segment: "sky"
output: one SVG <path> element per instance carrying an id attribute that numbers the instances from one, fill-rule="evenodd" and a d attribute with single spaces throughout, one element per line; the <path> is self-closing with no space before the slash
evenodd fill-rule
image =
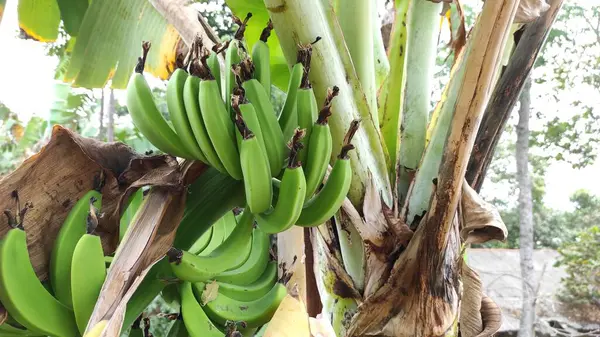
<path id="1" fill-rule="evenodd" d="M 18 30 L 16 10 L 16 1 L 8 1 L 0 28 L 0 44 L 2 52 L 0 54 L 0 101 L 19 115 L 22 120 L 27 120 L 33 115 L 44 117 L 48 114 L 53 97 L 54 71 L 58 59 L 45 56 L 43 44 L 18 38 Z M 600 160 L 595 163 L 581 170 L 576 170 L 566 163 L 552 163 L 548 168 L 546 176 L 546 191 L 545 202 L 549 207 L 566 210 L 571 208 L 569 201 L 569 195 L 579 189 L 586 189 L 600 196 L 600 182 L 597 177 L 600 170 Z M 484 186 L 483 194 L 506 200 L 512 192 L 511 187 L 488 184 Z M 539 110 L 556 111 L 556 106 L 548 106 L 548 102 L 539 97 L 545 89 L 535 85 L 532 89 L 533 97 L 532 105 Z M 124 91 L 115 91 L 116 96 L 121 102 L 124 96 Z M 517 123 L 514 117 L 509 123 Z M 594 96 L 594 92 L 586 94 Z M 569 96 L 574 93 L 564 93 Z M 531 120 L 534 125 L 537 121 Z M 600 96 L 596 91 L 595 96 Z"/>

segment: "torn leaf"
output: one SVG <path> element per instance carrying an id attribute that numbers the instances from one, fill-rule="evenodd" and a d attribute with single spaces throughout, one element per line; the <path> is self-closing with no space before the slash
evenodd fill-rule
<path id="1" fill-rule="evenodd" d="M 467 244 L 476 243 L 483 243 L 492 240 L 504 241 L 508 235 L 507 230 L 496 207 L 485 201 L 479 196 L 475 190 L 471 188 L 465 179 L 462 185 L 461 209 L 462 213 L 462 224 L 460 233 L 462 241 Z"/>
<path id="2" fill-rule="evenodd" d="M 460 328 L 461 336 L 466 337 L 474 337 L 483 331 L 483 324 L 481 314 L 482 290 L 482 284 L 479 275 L 464 262 L 462 265 L 461 278 L 462 276 L 463 289 L 460 306 Z"/>

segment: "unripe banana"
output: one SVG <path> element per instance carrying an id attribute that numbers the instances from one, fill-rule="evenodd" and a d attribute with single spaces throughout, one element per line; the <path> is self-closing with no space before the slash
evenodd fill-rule
<path id="1" fill-rule="evenodd" d="M 71 272 L 71 288 L 73 304 L 73 310 L 79 331 L 83 335 L 96 303 L 106 277 L 105 263 L 101 240 L 99 236 L 91 234 L 97 226 L 97 217 L 91 216 L 88 228 L 88 234 L 83 235 L 77 244 L 73 253 Z"/>
<path id="2" fill-rule="evenodd" d="M 134 73 L 129 80 L 127 88 L 127 107 L 134 124 L 149 141 L 160 150 L 169 154 L 188 159 L 195 159 L 192 155 L 186 151 L 182 143 L 177 135 L 165 120 L 156 106 L 152 92 L 143 74 L 144 67 L 146 59 L 150 46 L 150 42 L 143 42 L 143 56 L 139 59 Z"/>
<path id="3" fill-rule="evenodd" d="M 310 226 L 318 226 L 330 218 L 337 212 L 344 200 L 349 190 L 352 176 L 352 171 L 348 154 L 354 147 L 350 142 L 358 128 L 358 121 L 353 121 L 345 138 L 341 151 L 323 188 L 311 199 L 306 203 L 298 220 L 295 225 L 307 227 Z"/>
<path id="4" fill-rule="evenodd" d="M 258 299 L 266 294 L 273 286 L 277 280 L 277 261 L 273 261 L 268 263 L 267 267 L 259 278 L 252 283 L 245 285 L 241 285 L 228 283 L 218 282 L 219 286 L 218 292 L 235 300 L 246 301 L 252 301 Z"/>
<path id="5" fill-rule="evenodd" d="M 233 110 L 236 115 L 241 115 L 248 128 L 251 130 L 258 139 L 263 149 L 267 154 L 266 147 L 264 139 L 256 111 L 254 107 L 245 97 L 244 90 L 238 87 L 232 97 L 231 105 Z M 236 132 L 236 136 L 238 147 L 238 149 L 241 145 L 243 137 L 240 132 Z"/>
<path id="6" fill-rule="evenodd" d="M 266 28 L 264 28 L 258 41 L 254 44 L 252 52 L 252 60 L 255 66 L 254 78 L 255 78 L 261 83 L 269 97 L 271 93 L 271 84 L 270 61 L 270 55 L 269 46 L 267 45 L 267 41 L 273 29 L 273 25 L 271 20 L 269 20 Z"/>
<path id="7" fill-rule="evenodd" d="M 286 151 L 283 133 L 279 125 L 269 96 L 260 82 L 252 77 L 254 73 L 254 65 L 250 59 L 246 57 L 235 69 L 239 80 L 244 91 L 246 97 L 254 107 L 258 118 L 263 136 L 272 173 L 273 176 L 278 176 L 284 166 Z"/>
<path id="8" fill-rule="evenodd" d="M 323 180 L 331 157 L 332 147 L 332 138 L 328 122 L 331 112 L 331 104 L 333 99 L 339 92 L 338 87 L 333 87 L 328 93 L 324 106 L 319 113 L 319 117 L 313 127 L 311 137 L 308 143 L 309 149 L 306 161 L 303 165 L 305 170 L 306 182 L 306 196 L 305 201 L 308 201 L 313 195 Z"/>
<path id="9" fill-rule="evenodd" d="M 267 213 L 263 213 L 255 214 L 259 228 L 264 232 L 270 234 L 274 234 L 282 232 L 290 228 L 298 219 L 301 213 L 306 194 L 306 183 L 301 163 L 296 160 L 296 156 L 303 146 L 300 142 L 303 136 L 303 131 L 297 130 L 290 144 L 290 154 L 288 166 L 285 170 L 281 181 L 277 203 L 273 210 Z"/>
<path id="10" fill-rule="evenodd" d="M 102 203 L 102 196 L 99 191 L 104 183 L 99 181 L 104 178 L 100 178 L 96 183 L 96 188 L 86 193 L 72 208 L 64 222 L 55 240 L 51 254 L 49 274 L 50 283 L 56 298 L 69 308 L 72 308 L 71 277 L 71 260 L 76 246 L 80 238 L 86 233 L 87 219 L 91 206 L 100 208 Z"/>
<path id="11" fill-rule="evenodd" d="M 231 177 L 237 180 L 242 180 L 242 175 L 238 150 L 236 144 L 235 128 L 231 118 L 221 98 L 217 83 L 212 75 L 206 64 L 206 55 L 202 57 L 202 64 L 205 68 L 201 78 L 199 93 L 200 108 L 206 129 L 210 138 L 212 144 L 221 162 Z"/>
<path id="12" fill-rule="evenodd" d="M 264 271 L 270 259 L 270 240 L 269 236 L 258 228 L 253 229 L 252 246 L 248 259 L 238 268 L 228 270 L 219 274 L 215 278 L 216 280 L 222 282 L 239 285 L 247 285 L 256 281 Z"/>
<path id="13" fill-rule="evenodd" d="M 210 241 L 203 251 L 194 254 L 202 256 L 207 256 L 211 254 L 214 250 L 222 244 L 226 238 L 225 234 L 226 234 L 225 224 L 222 217 L 211 226 L 212 231 L 212 235 Z"/>
<path id="14" fill-rule="evenodd" d="M 30 331 L 45 336 L 72 337 L 79 334 L 72 311 L 52 296 L 39 280 L 30 261 L 28 252 L 25 231 L 20 223 L 14 228 L 10 229 L 0 241 L 0 301 L 14 320 Z"/>
<path id="15" fill-rule="evenodd" d="M 211 241 L 211 240 L 213 233 L 213 228 L 212 226 L 209 230 L 202 235 L 198 239 L 188 250 L 190 253 L 198 255 L 199 254 L 208 246 Z"/>
<path id="16" fill-rule="evenodd" d="M 235 75 L 232 71 L 232 67 L 240 62 L 243 54 L 246 54 L 246 50 L 243 41 L 246 27 L 248 20 L 253 16 L 249 12 L 245 19 L 242 21 L 238 18 L 234 16 L 233 18 L 234 22 L 239 26 L 235 34 L 233 39 L 229 41 L 226 51 L 225 62 L 225 84 L 223 100 L 228 106 L 228 111 L 232 114 L 233 112 L 231 108 L 230 101 L 233 90 L 237 84 Z"/>
<path id="17" fill-rule="evenodd" d="M 286 98 L 283 107 L 279 114 L 278 120 L 281 130 L 283 130 L 284 139 L 291 139 L 295 129 L 298 125 L 297 108 L 297 92 L 301 83 L 304 71 L 304 67 L 302 63 L 298 62 L 292 68 L 290 76 Z"/>
<path id="18" fill-rule="evenodd" d="M 192 75 L 187 78 L 184 88 L 184 103 L 189 122 L 197 142 L 209 164 L 222 173 L 227 174 L 227 172 L 220 160 L 213 146 L 205 126 L 200 109 L 199 96 L 198 97 L 199 90 L 200 78 L 194 75 L 197 66 L 196 62 L 192 62 L 191 68 Z"/>
<path id="19" fill-rule="evenodd" d="M 287 294 L 286 287 L 280 283 L 276 283 L 267 294 L 256 300 L 252 301 L 243 301 L 235 300 L 220 293 L 217 296 L 214 300 L 210 301 L 204 306 L 204 310 L 207 316 L 213 321 L 221 325 L 225 325 L 227 321 L 244 321 L 248 328 L 258 327 L 270 321 L 271 318 L 277 309 L 282 300 Z"/>
<path id="20" fill-rule="evenodd" d="M 193 155 L 195 160 L 199 160 L 205 163 L 209 163 L 197 143 L 186 113 L 184 99 L 184 89 L 188 74 L 184 69 L 178 68 L 172 74 L 167 85 L 166 97 L 169 114 L 175 130 L 187 152 Z"/>
<path id="21" fill-rule="evenodd" d="M 246 211 L 232 234 L 218 247 L 213 252 L 206 256 L 199 256 L 173 248 L 167 253 L 173 273 L 181 280 L 193 282 L 200 282 L 210 280 L 223 271 L 242 265 L 248 258 L 251 247 L 251 236 L 254 220 L 252 213 Z"/>
<path id="22" fill-rule="evenodd" d="M 189 282 L 183 282 L 180 287 L 181 301 L 181 312 L 184 324 L 187 331 L 191 337 L 223 337 L 225 336 L 223 332 L 215 326 L 205 313 L 202 307 L 194 295 L 192 288 L 192 284 Z"/>
<path id="23" fill-rule="evenodd" d="M 221 68 L 220 63 L 218 57 L 219 49 L 219 45 L 215 45 L 211 51 L 209 56 L 207 60 L 207 64 L 217 83 L 218 89 L 219 87 L 219 91 L 221 94 L 223 90 L 222 85 L 221 72 Z"/>
<path id="24" fill-rule="evenodd" d="M 267 156 L 258 139 L 246 125 L 240 114 L 236 115 L 236 125 L 243 138 L 240 148 L 240 159 L 244 182 L 246 199 L 248 210 L 254 214 L 257 214 L 268 210 L 271 204 L 273 192 L 271 180 L 271 172 Z"/>

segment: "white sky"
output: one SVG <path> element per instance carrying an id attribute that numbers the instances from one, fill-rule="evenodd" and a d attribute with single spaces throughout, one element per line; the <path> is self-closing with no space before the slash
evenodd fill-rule
<path id="1" fill-rule="evenodd" d="M 45 56 L 43 44 L 19 39 L 16 10 L 16 1 L 9 1 L 0 26 L 0 101 L 7 105 L 10 109 L 18 114 L 22 120 L 27 120 L 34 115 L 42 117 L 46 116 L 53 98 L 54 69 L 58 59 Z M 597 177 L 600 172 L 600 160 L 594 164 L 582 170 L 574 170 L 568 163 L 553 163 L 548 169 L 546 177 L 546 194 L 545 201 L 548 206 L 559 209 L 569 209 L 569 195 L 578 189 L 587 189 L 600 196 L 600 183 Z M 511 192 L 504 186 L 489 185 L 484 190 L 484 194 L 506 200 Z M 544 89 L 534 86 L 532 106 L 538 110 L 556 110 L 556 106 L 548 106 L 548 102 L 536 96 Z M 117 98 L 121 100 L 123 96 L 123 91 L 115 91 Z M 513 117 L 511 123 L 517 123 Z M 596 91 L 595 97 L 600 96 Z M 532 120 L 534 126 L 536 121 Z"/>

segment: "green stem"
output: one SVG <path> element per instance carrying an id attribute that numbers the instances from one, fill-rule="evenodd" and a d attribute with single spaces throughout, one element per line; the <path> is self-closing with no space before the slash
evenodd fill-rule
<path id="1" fill-rule="evenodd" d="M 411 0 L 408 9 L 407 19 L 408 39 L 406 62 L 411 66 L 406 68 L 405 103 L 403 108 L 402 135 L 399 158 L 400 167 L 398 193 L 401 203 L 405 196 L 409 187 L 413 172 L 418 166 L 425 148 L 427 125 L 429 116 L 431 95 L 437 47 L 437 41 L 440 13 L 442 9 L 442 3 L 436 3 L 425 0 Z"/>
<path id="2" fill-rule="evenodd" d="M 406 82 L 405 69 L 406 50 L 408 49 L 407 41 L 406 16 L 408 8 L 408 1 L 403 1 L 396 9 L 396 15 L 394 25 L 391 34 L 391 42 L 389 50 L 390 70 L 389 76 L 380 93 L 380 104 L 382 115 L 380 119 L 380 125 L 381 131 L 389 156 L 388 169 L 390 173 L 390 180 L 395 181 L 398 160 L 398 150 L 400 146 L 400 124 L 403 109 L 402 107 L 404 99 L 404 87 Z"/>
<path id="3" fill-rule="evenodd" d="M 408 193 L 406 211 L 406 223 L 412 225 L 416 218 L 420 217 L 429 209 L 429 205 L 434 187 L 433 179 L 437 177 L 449 128 L 454 114 L 454 108 L 463 80 L 467 66 L 465 62 L 471 49 L 471 44 L 468 44 L 464 53 L 457 62 L 450 79 L 444 91 L 442 98 L 434 113 L 437 117 L 431 133 L 431 137 L 429 141 L 413 183 Z"/>
<path id="4" fill-rule="evenodd" d="M 374 1 L 354 0 L 347 0 L 343 6 L 339 6 L 337 13 L 338 20 L 357 75 L 367 99 L 372 116 L 376 125 L 379 124 L 378 119 L 376 94 L 374 53 L 373 12 L 376 16 L 376 4 Z"/>
<path id="5" fill-rule="evenodd" d="M 388 205 L 391 205 L 391 188 L 385 162 L 385 156 L 378 128 L 374 123 L 366 100 L 344 43 L 342 33 L 338 25 L 332 24 L 332 28 L 329 27 L 329 20 L 336 17 L 331 7 L 324 11 L 320 0 L 264 0 L 272 20 L 283 51 L 289 65 L 296 63 L 297 44 L 304 44 L 314 41 L 317 36 L 323 38 L 313 48 L 310 77 L 318 101 L 323 103 L 328 89 L 336 84 L 340 89 L 340 94 L 332 108 L 333 114 L 330 121 L 333 142 L 332 161 L 340 151 L 345 134 L 352 120 L 358 118 L 362 120 L 360 128 L 353 140 L 356 150 L 350 153 L 353 170 L 352 184 L 348 195 L 354 205 L 361 205 L 365 190 L 365 182 L 372 177 L 376 187 Z"/>

